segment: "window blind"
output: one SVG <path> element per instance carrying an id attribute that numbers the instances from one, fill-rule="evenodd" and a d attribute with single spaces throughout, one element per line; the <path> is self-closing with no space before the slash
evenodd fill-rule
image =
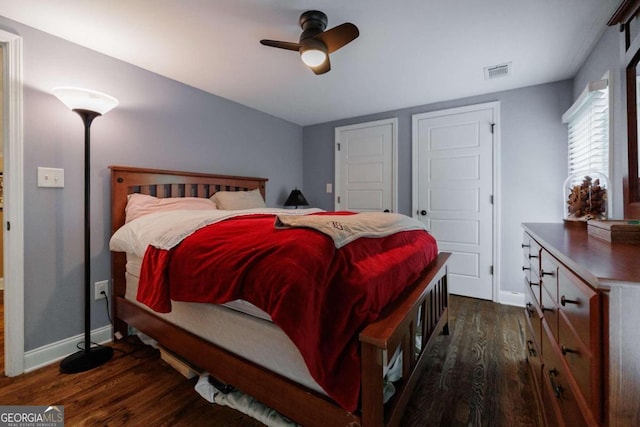
<path id="1" fill-rule="evenodd" d="M 608 78 L 590 83 L 578 99 L 562 117 L 563 121 L 568 124 L 568 175 L 576 178 L 569 184 L 576 185 L 581 183 L 584 177 L 595 171 L 609 177 L 609 99 Z"/>

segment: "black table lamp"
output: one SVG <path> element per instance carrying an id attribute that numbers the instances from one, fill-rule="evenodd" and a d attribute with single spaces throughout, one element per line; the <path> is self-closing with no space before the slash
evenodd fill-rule
<path id="1" fill-rule="evenodd" d="M 91 290 L 90 283 L 91 279 L 90 274 L 90 127 L 93 119 L 106 113 L 118 105 L 118 100 L 106 94 L 90 90 L 70 87 L 59 87 L 51 91 L 57 97 L 70 109 L 80 115 L 84 125 L 84 330 L 84 348 L 79 351 L 68 356 L 61 361 L 59 370 L 63 373 L 77 373 L 87 371 L 106 363 L 113 356 L 113 348 L 106 346 L 91 347 L 90 328 L 90 298 Z"/>
<path id="2" fill-rule="evenodd" d="M 284 205 L 286 207 L 294 207 L 297 209 L 298 206 L 308 206 L 309 204 L 305 198 L 301 191 L 295 188 L 290 194 L 286 201 Z"/>

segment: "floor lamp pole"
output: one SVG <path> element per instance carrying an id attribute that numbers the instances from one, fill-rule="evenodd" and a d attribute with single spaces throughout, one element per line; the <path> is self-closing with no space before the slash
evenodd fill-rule
<path id="1" fill-rule="evenodd" d="M 84 152 L 84 346 L 83 350 L 70 355 L 63 359 L 60 365 L 60 371 L 63 373 L 75 373 L 87 371 L 103 364 L 110 360 L 113 354 L 113 348 L 106 346 L 91 347 L 91 339 L 90 335 L 91 327 L 91 308 L 90 303 L 91 289 L 90 260 L 91 262 L 90 243 L 90 130 L 91 124 L 94 118 L 100 116 L 99 113 L 87 110 L 79 109 L 73 109 L 83 120 L 85 133 Z"/>

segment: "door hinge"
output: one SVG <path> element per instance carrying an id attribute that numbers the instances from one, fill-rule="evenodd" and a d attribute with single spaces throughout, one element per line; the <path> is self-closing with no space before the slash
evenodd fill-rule
<path id="1" fill-rule="evenodd" d="M 490 195 L 490 202 L 493 206 L 494 202 L 494 196 L 492 195 Z"/>
<path id="2" fill-rule="evenodd" d="M 341 197 L 339 196 L 337 196 L 337 203 L 340 204 L 341 202 Z"/>
<path id="3" fill-rule="evenodd" d="M 336 143 L 337 151 L 340 151 L 341 149 L 341 145 L 340 143 Z"/>
<path id="4" fill-rule="evenodd" d="M 494 131 L 495 123 L 492 123 L 490 124 L 491 128 L 491 132 L 493 135 Z"/>
<path id="5" fill-rule="evenodd" d="M 11 222 L 7 221 L 6 226 L 7 231 L 10 231 L 10 223 Z"/>
<path id="6" fill-rule="evenodd" d="M 489 268 L 489 274 L 492 275 L 494 274 L 494 267 L 492 264 Z"/>

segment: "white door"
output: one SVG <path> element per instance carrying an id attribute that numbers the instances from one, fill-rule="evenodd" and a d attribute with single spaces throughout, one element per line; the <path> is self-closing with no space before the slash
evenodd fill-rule
<path id="1" fill-rule="evenodd" d="M 449 269 L 449 291 L 454 294 L 490 300 L 494 300 L 493 265 L 494 254 L 493 211 L 493 150 L 498 104 L 492 103 L 436 112 L 414 115 L 412 135 L 413 153 L 413 215 L 425 223 L 438 242 L 440 250 L 452 253 Z"/>
<path id="2" fill-rule="evenodd" d="M 396 162 L 397 142 L 397 119 L 390 119 L 335 128 L 336 151 L 335 156 L 335 183 L 336 187 L 335 210 L 345 210 L 357 212 L 372 211 L 397 211 L 396 193 L 397 189 Z"/>

